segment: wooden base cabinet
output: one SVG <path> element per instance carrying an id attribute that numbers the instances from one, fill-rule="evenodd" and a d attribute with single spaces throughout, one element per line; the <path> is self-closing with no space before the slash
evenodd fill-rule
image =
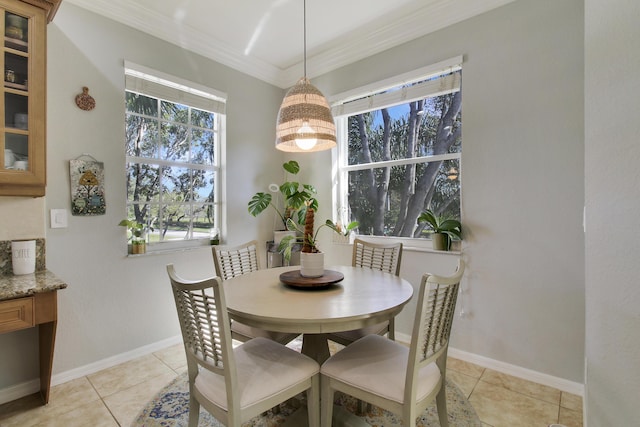
<path id="1" fill-rule="evenodd" d="M 38 326 L 39 330 L 39 353 L 40 375 L 40 393 L 44 404 L 47 404 L 49 400 L 53 358 L 57 323 L 57 291 L 38 293 L 32 296 L 4 301 L 0 301 L 0 334 L 7 333 L 27 328 Z"/>
<path id="2" fill-rule="evenodd" d="M 46 26 L 61 1 L 31 0 L 22 1 L 14 0 L 0 0 L 0 32 L 3 36 L 2 53 L 0 57 L 0 67 L 3 71 L 3 82 L 0 100 L 0 196 L 44 196 L 46 183 Z"/>

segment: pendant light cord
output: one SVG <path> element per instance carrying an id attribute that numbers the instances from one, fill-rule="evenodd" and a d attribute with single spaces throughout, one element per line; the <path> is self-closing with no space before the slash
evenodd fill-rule
<path id="1" fill-rule="evenodd" d="M 306 0 L 303 0 L 303 41 L 304 47 L 303 51 L 304 75 L 305 80 L 307 76 L 306 57 L 307 56 L 306 49 L 306 43 L 307 45 L 306 36 Z"/>

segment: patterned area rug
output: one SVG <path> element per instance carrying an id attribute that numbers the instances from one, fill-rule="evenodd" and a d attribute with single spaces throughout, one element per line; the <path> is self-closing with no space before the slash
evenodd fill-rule
<path id="1" fill-rule="evenodd" d="M 188 423 L 188 405 L 189 397 L 187 375 L 185 373 L 179 376 L 158 393 L 156 397 L 146 405 L 133 423 L 131 427 L 186 427 Z M 472 406 L 454 384 L 447 382 L 446 386 L 449 424 L 452 427 L 480 427 L 481 424 Z M 268 412 L 245 423 L 242 427 L 273 427 L 278 426 L 285 422 L 304 402 L 301 394 L 300 399 L 293 399 L 281 405 L 279 413 Z M 369 409 L 366 414 L 360 417 L 370 425 L 386 427 L 401 426 L 402 422 L 394 414 L 371 405 L 367 405 Z M 440 426 L 434 401 L 432 405 L 422 414 L 416 426 L 421 427 Z M 337 392 L 335 402 L 349 412 L 355 414 L 357 410 L 357 401 L 353 398 Z M 199 427 L 222 427 L 224 426 L 203 409 L 201 409 Z"/>

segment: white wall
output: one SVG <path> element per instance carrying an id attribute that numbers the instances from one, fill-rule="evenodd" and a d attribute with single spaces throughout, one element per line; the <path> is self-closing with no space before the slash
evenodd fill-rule
<path id="1" fill-rule="evenodd" d="M 68 284 L 68 288 L 59 293 L 59 322 L 54 363 L 54 375 L 76 369 L 179 335 L 179 328 L 165 268 L 166 263 L 174 262 L 179 273 L 195 278 L 213 274 L 213 263 L 209 247 L 191 251 L 131 258 L 126 257 L 125 229 L 116 225 L 125 215 L 124 90 L 123 63 L 128 60 L 228 93 L 227 148 L 228 207 L 231 214 L 227 219 L 228 243 L 237 243 L 257 237 L 266 240 L 271 229 L 270 217 L 255 219 L 247 213 L 246 204 L 251 195 L 271 182 L 281 179 L 281 170 L 268 166 L 281 163 L 282 155 L 273 148 L 276 114 L 285 91 L 98 16 L 64 2 L 52 23 L 48 25 L 48 91 L 47 95 L 48 175 L 46 206 L 43 199 L 0 198 L 0 214 L 13 213 L 14 227 L 4 229 L 6 239 L 23 237 L 24 226 L 14 226 L 32 218 L 28 230 L 46 231 L 47 267 Z M 54 208 L 70 209 L 69 161 L 86 152 L 105 164 L 106 215 L 90 217 L 69 216 L 69 227 L 62 229 L 49 229 L 48 210 Z M 8 372 L 3 368 L 0 377 L 0 390 L 37 377 L 37 356 L 23 356 L 34 352 L 35 330 L 0 336 L 0 365 L 16 367 Z M 85 85 L 96 100 L 96 108 L 89 112 L 78 109 L 73 101 Z"/>
<path id="2" fill-rule="evenodd" d="M 586 201 L 586 397 L 587 422 L 591 427 L 639 425 L 640 413 L 638 403 L 640 396 L 640 290 L 638 278 L 638 256 L 640 249 L 637 228 L 640 203 L 638 163 L 640 159 L 638 100 L 640 96 L 640 27 L 637 20 L 640 15 L 640 2 L 621 0 L 586 0 L 585 5 L 585 139 Z"/>
<path id="3" fill-rule="evenodd" d="M 468 233 L 463 254 L 468 263 L 464 299 L 466 317 L 455 319 L 452 347 L 578 383 L 583 380 L 584 310 L 584 249 L 582 229 L 583 183 L 583 23 L 581 0 L 531 2 L 522 0 L 316 79 L 317 86 L 329 95 L 464 53 L 463 95 L 463 224 Z M 213 267 L 208 249 L 127 259 L 125 255 L 124 230 L 116 225 L 124 215 L 124 86 L 122 66 L 125 59 L 228 92 L 228 195 L 230 244 L 254 238 L 268 240 L 273 221 L 268 215 L 255 219 L 246 214 L 246 204 L 253 193 L 282 178 L 280 163 L 289 158 L 300 159 L 304 172 L 321 191 L 321 217 L 330 217 L 330 152 L 316 153 L 309 157 L 284 156 L 273 149 L 274 124 L 283 91 L 63 2 L 48 32 L 48 183 L 45 209 L 70 207 L 68 161 L 86 152 L 105 163 L 107 215 L 96 217 L 70 217 L 68 229 L 47 229 L 47 266 L 70 285 L 60 293 L 60 317 L 53 373 L 68 372 L 178 335 L 178 326 L 163 266 L 171 261 L 190 278 L 211 274 Z M 447 273 L 455 263 L 455 257 L 436 258 L 426 253 L 410 252 L 404 256 L 402 274 L 416 286 L 425 270 Z M 36 361 L 20 362 L 18 350 L 0 361 L 17 367 L 10 379 L 0 378 L 0 389 L 34 377 Z M 98 104 L 93 112 L 79 111 L 73 99 L 87 85 Z M 30 336 L 0 336 L 0 349 L 9 341 L 12 348 L 30 349 Z M 398 320 L 398 333 L 409 333 L 410 306 Z M 350 263 L 350 257 L 338 257 L 347 247 L 333 249 L 333 261 Z"/>
<path id="4" fill-rule="evenodd" d="M 462 222 L 465 229 L 464 254 L 468 267 L 464 284 L 465 317 L 455 319 L 451 346 L 460 350 L 578 383 L 583 383 L 584 317 L 583 154 L 583 6 L 580 0 L 519 1 L 330 73 L 313 81 L 328 97 L 341 92 L 462 54 L 464 58 L 462 75 L 463 87 Z M 433 257 L 428 254 L 414 253 L 403 257 L 403 276 L 415 280 L 425 271 L 425 260 Z M 317 175 L 329 171 L 329 155 L 313 159 Z M 329 180 L 326 176 L 319 194 L 330 196 Z M 407 329 L 408 314 L 404 311 L 398 324 Z M 327 206 L 329 200 L 321 200 L 321 205 Z"/>

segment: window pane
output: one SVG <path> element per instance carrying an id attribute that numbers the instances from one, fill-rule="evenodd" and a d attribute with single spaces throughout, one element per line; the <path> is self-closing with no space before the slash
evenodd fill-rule
<path id="1" fill-rule="evenodd" d="M 215 210 L 213 204 L 204 203 L 197 205 L 193 205 L 192 209 L 193 223 L 193 227 L 192 238 L 209 238 L 209 230 L 214 227 L 215 222 L 214 214 Z"/>
<path id="2" fill-rule="evenodd" d="M 421 233 L 421 227 L 416 227 L 418 216 L 430 206 L 438 214 L 459 218 L 460 199 L 459 160 L 453 160 L 363 170 L 349 172 L 349 206 L 351 213 L 351 220 L 357 220 L 359 224 L 359 233 L 365 235 L 416 237 L 428 237 Z"/>
<path id="3" fill-rule="evenodd" d="M 155 228 L 155 224 L 157 217 L 157 205 L 153 204 L 145 203 L 137 203 L 128 206 L 128 214 L 127 218 L 136 220 L 138 223 L 146 225 L 146 229 Z M 151 232 L 147 233 L 147 241 L 152 233 Z"/>
<path id="4" fill-rule="evenodd" d="M 157 202 L 159 195 L 159 167 L 155 165 L 140 163 L 129 163 L 127 166 L 127 200 L 129 203 L 142 201 L 149 202 Z"/>
<path id="5" fill-rule="evenodd" d="M 148 227 L 150 227 L 147 233 L 147 243 L 157 243 L 160 239 L 159 209 L 160 209 L 159 204 L 155 203 L 153 204 L 147 204 L 145 212 L 148 219 L 146 223 Z"/>
<path id="6" fill-rule="evenodd" d="M 211 131 L 206 131 L 194 128 L 192 131 L 192 144 L 191 163 L 213 165 L 215 161 L 215 134 Z"/>
<path id="7" fill-rule="evenodd" d="M 197 109 L 192 109 L 191 118 L 191 123 L 195 126 L 208 129 L 215 129 L 215 114 L 213 113 Z"/>
<path id="8" fill-rule="evenodd" d="M 183 202 L 192 200 L 191 179 L 190 169 L 181 167 L 167 167 L 162 169 L 164 169 L 162 181 L 163 202 L 167 203 L 176 202 Z"/>
<path id="9" fill-rule="evenodd" d="M 451 107 L 459 110 L 460 91 L 453 94 L 449 94 L 351 116 L 348 119 L 349 140 L 348 165 L 352 165 L 389 160 L 407 159 L 416 157 L 454 152 L 461 152 L 461 146 L 458 142 L 461 116 L 457 114 L 455 121 L 444 123 L 443 129 L 438 132 L 441 126 L 441 122 Z M 442 144 L 444 133 L 455 136 L 446 144 Z"/>
<path id="10" fill-rule="evenodd" d="M 163 207 L 160 219 L 161 226 L 160 233 L 160 237 L 162 241 L 180 240 L 189 239 L 190 237 L 190 224 L 191 210 L 189 205 L 179 204 L 166 204 Z"/>
<path id="11" fill-rule="evenodd" d="M 452 218 L 460 220 L 460 190 L 461 186 L 460 177 L 460 159 L 453 159 L 443 161 L 436 178 L 434 192 L 430 202 L 430 209 L 438 215 Z"/>
<path id="12" fill-rule="evenodd" d="M 204 202 L 214 202 L 214 177 L 215 175 L 213 171 L 198 170 L 194 169 L 192 172 L 192 182 L 194 198 L 195 201 Z"/>
<path id="13" fill-rule="evenodd" d="M 162 119 L 169 121 L 177 122 L 182 123 L 188 123 L 189 119 L 189 107 L 185 105 L 175 103 L 166 101 L 161 101 Z"/>
<path id="14" fill-rule="evenodd" d="M 130 112 L 156 117 L 158 110 L 158 100 L 154 98 L 143 95 L 130 92 L 126 91 L 126 110 Z"/>
<path id="15" fill-rule="evenodd" d="M 157 140 L 158 135 L 157 130 L 157 121 L 155 120 L 129 114 L 126 115 L 126 156 L 157 158 L 158 147 Z"/>
<path id="16" fill-rule="evenodd" d="M 188 161 L 189 149 L 187 127 L 182 125 L 177 125 L 169 123 L 162 123 L 161 128 L 162 132 L 161 141 L 161 158 L 171 161 L 180 161 L 184 162 Z"/>

